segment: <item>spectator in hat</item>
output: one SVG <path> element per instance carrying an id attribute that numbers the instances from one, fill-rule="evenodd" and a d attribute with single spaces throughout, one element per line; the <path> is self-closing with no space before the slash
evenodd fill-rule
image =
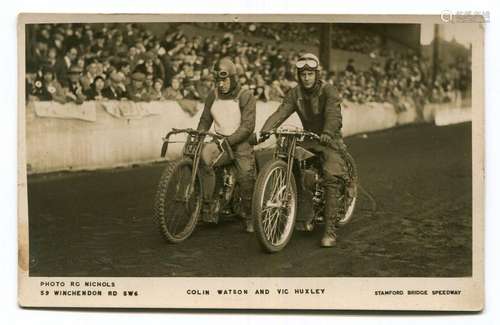
<path id="1" fill-rule="evenodd" d="M 184 65 L 183 63 L 181 74 L 189 80 L 191 80 L 194 76 L 194 69 L 193 65 L 189 63 L 185 63 Z"/>
<path id="2" fill-rule="evenodd" d="M 134 45 L 137 49 L 138 54 L 142 54 L 146 52 L 145 43 L 144 45 L 144 41 L 139 35 L 134 41 Z"/>
<path id="3" fill-rule="evenodd" d="M 100 100 L 107 99 L 103 92 L 105 87 L 105 77 L 101 75 L 99 75 L 94 78 L 93 82 L 90 87 L 85 93 L 87 100 Z"/>
<path id="4" fill-rule="evenodd" d="M 127 46 L 123 41 L 123 36 L 120 31 L 114 35 L 114 39 L 110 42 L 107 48 L 107 51 L 111 54 L 117 56 L 126 55 L 128 51 L 128 47 Z"/>
<path id="5" fill-rule="evenodd" d="M 163 86 L 164 83 L 162 79 L 155 79 L 153 83 L 153 86 L 151 90 L 150 91 L 149 96 L 152 101 L 161 101 L 165 100 L 164 93 L 165 92 Z"/>
<path id="6" fill-rule="evenodd" d="M 109 58 L 106 58 L 101 61 L 96 61 L 97 63 L 97 71 L 96 75 L 109 75 L 111 72 L 116 70 L 115 67 L 112 66 Z"/>
<path id="7" fill-rule="evenodd" d="M 131 67 L 131 70 L 136 70 L 136 66 L 138 65 L 140 60 L 137 49 L 135 46 L 131 46 L 128 50 L 127 58 L 126 58 Z"/>
<path id="8" fill-rule="evenodd" d="M 105 51 L 105 37 L 104 33 L 100 32 L 96 32 L 95 35 L 95 42 L 91 47 L 90 51 L 98 58 L 103 58 L 103 55 Z"/>
<path id="9" fill-rule="evenodd" d="M 102 93 L 105 98 L 112 100 L 121 100 L 127 98 L 127 94 L 125 86 L 123 83 L 124 78 L 122 74 L 114 71 L 109 75 L 109 86 L 103 89 Z"/>
<path id="10" fill-rule="evenodd" d="M 145 87 L 149 94 L 152 91 L 154 83 L 154 79 L 153 75 L 148 73 L 149 74 L 146 74 L 145 82 L 144 83 Z"/>
<path id="11" fill-rule="evenodd" d="M 130 65 L 127 61 L 121 61 L 118 65 L 118 71 L 123 77 L 123 81 L 122 81 L 125 86 L 128 86 L 130 83 L 131 82 L 130 75 L 131 72 Z"/>
<path id="12" fill-rule="evenodd" d="M 353 74 L 357 73 L 356 72 L 356 70 L 354 66 L 354 59 L 350 58 L 349 60 L 348 58 L 348 62 L 346 66 L 345 70 Z"/>
<path id="13" fill-rule="evenodd" d="M 46 59 L 44 65 L 51 68 L 51 69 L 55 70 L 58 62 L 57 53 L 57 49 L 54 47 L 50 47 L 48 50 Z"/>
<path id="14" fill-rule="evenodd" d="M 29 99 L 33 100 L 48 101 L 55 101 L 64 104 L 65 102 L 64 90 L 60 84 L 55 78 L 55 73 L 53 68 L 47 66 L 43 66 L 41 70 L 42 70 L 42 77 L 35 80 L 31 89 Z"/>
<path id="15" fill-rule="evenodd" d="M 165 80 L 166 71 L 163 63 L 159 56 L 155 54 L 153 57 L 153 72 L 155 79 L 160 79 Z"/>
<path id="16" fill-rule="evenodd" d="M 146 77 L 144 73 L 140 72 L 134 72 L 131 76 L 131 83 L 127 87 L 127 98 L 135 102 L 150 102 L 149 94 L 144 84 Z"/>
<path id="17" fill-rule="evenodd" d="M 57 31 L 56 31 L 53 36 L 53 42 L 52 46 L 55 48 L 58 54 L 58 56 L 62 55 L 64 52 L 64 37 L 63 32 Z"/>
<path id="18" fill-rule="evenodd" d="M 175 78 L 173 80 L 172 78 L 171 86 L 167 88 L 164 95 L 165 99 L 170 100 L 176 100 L 183 99 L 182 91 L 181 91 L 180 87 L 180 83 L 179 79 Z"/>
<path id="19" fill-rule="evenodd" d="M 86 61 L 85 57 L 83 55 L 78 57 L 77 58 L 75 64 L 73 66 L 77 68 L 81 71 L 81 75 L 82 74 L 84 70 L 85 72 Z"/>
<path id="20" fill-rule="evenodd" d="M 155 65 L 155 61 L 157 56 L 151 51 L 147 51 L 149 52 L 144 53 L 143 57 L 142 62 L 143 67 L 141 67 L 146 73 L 147 74 L 154 74 L 158 73 L 154 70 L 158 68 Z"/>
<path id="21" fill-rule="evenodd" d="M 89 90 L 94 81 L 94 78 L 98 75 L 97 71 L 98 69 L 98 65 L 96 60 L 94 59 L 89 59 L 91 60 L 87 60 L 87 63 L 85 69 L 85 73 L 81 78 L 81 83 L 85 92 Z"/>
<path id="22" fill-rule="evenodd" d="M 64 44 L 66 48 L 74 48 L 81 49 L 81 48 L 83 44 L 83 29 L 80 25 L 75 24 L 67 28 L 67 34 L 65 39 Z"/>
<path id="23" fill-rule="evenodd" d="M 67 86 L 64 87 L 65 92 L 66 100 L 74 102 L 81 105 L 86 98 L 83 92 L 83 87 L 81 84 L 80 79 L 82 71 L 78 66 L 70 67 L 69 76 L 69 80 Z"/>
<path id="24" fill-rule="evenodd" d="M 149 74 L 153 75 L 154 80 L 155 79 L 159 78 L 163 80 L 165 76 L 165 69 L 158 58 L 156 54 L 151 51 L 144 53 L 144 59 L 139 60 L 137 65 L 133 71 L 139 71 L 147 75 Z"/>
<path id="25" fill-rule="evenodd" d="M 128 23 L 126 24 L 125 25 L 125 29 L 123 33 L 124 37 L 124 42 L 129 46 L 131 46 L 137 38 L 139 35 L 139 31 L 136 25 L 137 24 Z"/>
<path id="26" fill-rule="evenodd" d="M 55 65 L 55 71 L 56 77 L 61 83 L 65 87 L 68 83 L 68 76 L 70 68 L 74 65 L 78 55 L 78 51 L 76 47 L 70 47 L 66 52 L 62 60 L 58 60 Z"/>

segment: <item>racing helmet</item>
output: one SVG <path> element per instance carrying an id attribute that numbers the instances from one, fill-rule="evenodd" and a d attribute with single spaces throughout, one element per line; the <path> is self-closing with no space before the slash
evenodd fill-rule
<path id="1" fill-rule="evenodd" d="M 311 53 L 307 53 L 301 56 L 300 56 L 295 65 L 298 71 L 306 70 L 310 70 L 319 71 L 320 69 L 319 58 L 318 60 L 317 56 Z"/>
<path id="2" fill-rule="evenodd" d="M 234 63 L 232 62 L 230 58 L 226 57 L 221 59 L 214 64 L 213 71 L 216 79 L 224 79 L 229 77 L 236 76 L 236 67 Z"/>
<path id="3" fill-rule="evenodd" d="M 214 76 L 216 81 L 228 78 L 230 79 L 230 86 L 229 93 L 237 86 L 237 71 L 235 65 L 230 58 L 226 57 L 219 60 L 214 64 L 213 71 Z"/>
<path id="4" fill-rule="evenodd" d="M 300 76 L 300 72 L 305 70 L 314 71 L 315 73 L 315 86 L 319 84 L 318 83 L 320 78 L 320 64 L 319 60 L 316 55 L 315 55 L 311 53 L 306 53 L 298 58 L 297 62 L 295 63 L 296 71 L 297 69 L 296 74 L 297 72 L 296 78 L 300 85 L 303 86 L 302 80 L 301 80 Z M 313 89 L 315 88 L 314 86 Z"/>

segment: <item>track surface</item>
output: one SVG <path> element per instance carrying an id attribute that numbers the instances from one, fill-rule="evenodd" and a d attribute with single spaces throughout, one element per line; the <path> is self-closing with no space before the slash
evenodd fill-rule
<path id="1" fill-rule="evenodd" d="M 471 123 L 444 127 L 428 125 L 410 126 L 369 134 L 367 138 L 353 137 L 346 140 L 349 149 L 357 162 L 362 185 L 373 195 L 378 207 L 376 212 L 372 212 L 370 200 L 362 193 L 352 222 L 340 229 L 338 245 L 332 249 L 319 249 L 321 228 L 309 233 L 295 232 L 291 241 L 284 251 L 273 255 L 266 254 L 260 248 L 254 235 L 242 233 L 240 222 L 231 220 L 215 226 L 200 226 L 186 242 L 176 245 L 166 244 L 152 221 L 152 208 L 155 189 L 163 168 L 163 164 L 128 169 L 33 176 L 28 179 L 30 250 L 30 275 L 35 276 L 356 276 L 385 277 L 422 276 L 449 277 L 470 276 L 472 271 L 472 225 Z"/>

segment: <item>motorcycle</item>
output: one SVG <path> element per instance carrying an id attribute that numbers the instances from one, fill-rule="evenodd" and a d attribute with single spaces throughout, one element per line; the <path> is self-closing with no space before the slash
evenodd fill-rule
<path id="1" fill-rule="evenodd" d="M 158 185 L 154 205 L 154 218 L 159 227 L 161 233 L 169 243 L 179 243 L 187 239 L 193 232 L 196 226 L 200 221 L 206 223 L 217 224 L 222 217 L 240 215 L 241 197 L 236 180 L 236 170 L 233 153 L 229 145 L 223 141 L 223 137 L 214 133 L 198 131 L 191 129 L 174 129 L 163 138 L 161 157 L 165 157 L 170 143 L 178 143 L 170 140 L 171 136 L 183 133 L 187 135 L 181 158 L 172 161 L 168 161 Z M 221 153 L 212 166 L 207 166 L 201 157 L 204 146 L 211 141 L 217 143 Z"/>
<path id="2" fill-rule="evenodd" d="M 324 222 L 324 211 L 325 193 L 322 183 L 322 171 L 319 156 L 301 146 L 307 141 L 319 141 L 319 136 L 312 132 L 301 130 L 274 130 L 262 135 L 266 138 L 272 135 L 276 135 L 276 145 L 272 158 L 259 171 L 252 200 L 252 207 L 256 233 L 260 243 L 264 250 L 271 253 L 282 251 L 290 240 L 294 229 L 305 231 L 312 231 L 316 224 Z M 348 169 L 346 181 L 340 202 L 342 206 L 337 225 L 345 225 L 351 220 L 358 195 L 358 177 L 357 170 L 353 157 L 345 150 L 341 150 Z"/>

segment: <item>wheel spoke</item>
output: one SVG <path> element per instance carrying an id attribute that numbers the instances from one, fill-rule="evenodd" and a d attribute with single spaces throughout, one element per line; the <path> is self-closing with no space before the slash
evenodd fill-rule
<path id="1" fill-rule="evenodd" d="M 269 240 L 274 244 L 274 240 L 273 240 L 275 228 L 274 226 L 274 222 L 275 218 L 274 219 L 275 214 L 274 212 L 273 217 L 273 218 L 270 225 L 268 235 Z"/>
<path id="2" fill-rule="evenodd" d="M 267 207 L 263 209 L 262 208 L 261 213 L 266 213 L 270 210 L 275 209 L 275 207 Z"/>
<path id="3" fill-rule="evenodd" d="M 272 213 L 270 218 L 269 227 L 270 237 L 271 237 L 273 232 L 275 228 L 275 222 L 277 213 L 276 208 Z"/>
<path id="4" fill-rule="evenodd" d="M 281 209 L 277 209 L 275 217 L 273 221 L 273 229 L 271 241 L 274 244 L 278 243 L 281 238 L 283 221 L 282 213 Z M 273 201 L 275 202 L 279 202 L 279 204 L 283 204 L 284 199 L 285 185 L 284 173 L 280 168 L 277 174 L 277 190 L 274 194 Z"/>
<path id="5" fill-rule="evenodd" d="M 268 212 L 267 210 L 263 218 L 262 219 L 262 225 L 265 233 L 267 234 L 267 233 L 269 226 L 269 220 L 267 216 L 268 216 Z"/>
<path id="6" fill-rule="evenodd" d="M 279 178 L 279 171 L 275 171 L 272 176 L 273 176 L 272 181 L 273 179 L 273 187 L 269 200 L 272 202 L 276 201 L 276 195 L 279 190 L 279 183 L 280 185 Z"/>
<path id="7" fill-rule="evenodd" d="M 274 230 L 274 227 L 276 216 L 277 211 L 275 209 L 272 213 L 271 215 L 270 213 L 268 224 L 267 231 L 266 233 L 268 238 L 271 239 L 272 239 L 272 235 Z"/>
<path id="8" fill-rule="evenodd" d="M 276 234 L 277 236 L 276 240 L 278 243 L 281 239 L 281 238 L 283 235 L 286 225 L 286 218 L 283 213 L 281 213 L 278 215 L 277 226 L 277 230 Z"/>
<path id="9" fill-rule="evenodd" d="M 272 210 L 267 210 L 263 219 L 263 223 L 264 231 L 266 234 L 267 235 L 269 231 L 270 227 L 271 218 L 272 214 Z"/>
<path id="10" fill-rule="evenodd" d="M 270 196 L 265 202 L 270 202 L 275 203 L 280 201 L 280 198 L 282 190 L 282 174 L 279 170 L 275 170 L 271 176 L 271 181 L 273 182 L 272 189 Z"/>
<path id="11" fill-rule="evenodd" d="M 275 212 L 275 217 L 273 221 L 273 228 L 272 239 L 273 243 L 276 243 L 278 240 L 277 236 L 279 231 L 278 224 L 279 226 L 280 212 L 277 208 L 276 214 Z"/>

